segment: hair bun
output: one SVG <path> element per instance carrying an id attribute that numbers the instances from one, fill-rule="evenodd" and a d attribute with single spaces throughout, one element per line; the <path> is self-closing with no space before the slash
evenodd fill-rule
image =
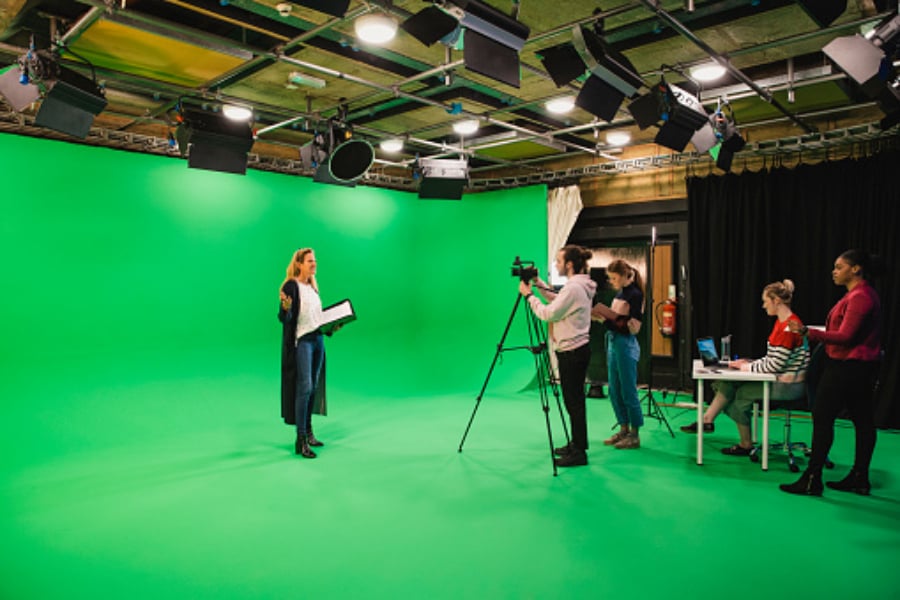
<path id="1" fill-rule="evenodd" d="M 795 285 L 793 281 L 790 279 L 784 279 L 782 282 L 784 286 L 786 291 L 789 293 L 793 293 L 795 289 Z"/>

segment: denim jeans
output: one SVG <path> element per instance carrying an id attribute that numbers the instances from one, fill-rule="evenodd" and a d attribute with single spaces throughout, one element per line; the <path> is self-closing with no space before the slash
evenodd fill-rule
<path id="1" fill-rule="evenodd" d="M 297 377 L 295 399 L 295 411 L 297 432 L 298 436 L 306 436 L 311 429 L 311 422 L 312 408 L 324 358 L 324 345 L 322 333 L 311 333 L 303 336 L 298 340 L 296 352 L 297 368 Z"/>
<path id="2" fill-rule="evenodd" d="M 608 331 L 606 335 L 607 349 L 608 387 L 609 394 L 618 425 L 628 425 L 635 428 L 643 426 L 643 416 L 637 389 L 637 366 L 640 355 L 640 348 L 636 337 L 632 335 L 626 335 Z"/>

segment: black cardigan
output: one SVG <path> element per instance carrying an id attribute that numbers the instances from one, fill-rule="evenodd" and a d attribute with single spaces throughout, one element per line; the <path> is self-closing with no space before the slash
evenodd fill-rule
<path id="1" fill-rule="evenodd" d="M 290 310 L 283 309 L 279 303 L 278 319 L 282 324 L 281 367 L 281 416 L 286 424 L 295 425 L 296 421 L 295 403 L 297 370 L 296 361 L 296 331 L 300 305 L 299 288 L 298 284 L 293 279 L 284 283 L 281 289 L 292 301 Z M 315 395 L 313 406 L 313 414 L 327 415 L 327 409 L 325 387 L 325 366 L 324 362 Z"/>

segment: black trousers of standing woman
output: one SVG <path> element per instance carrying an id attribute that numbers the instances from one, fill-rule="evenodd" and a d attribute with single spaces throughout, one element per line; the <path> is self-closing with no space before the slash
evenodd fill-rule
<path id="1" fill-rule="evenodd" d="M 822 377 L 818 384 L 813 409 L 813 427 L 812 452 L 808 465 L 808 471 L 820 474 L 834 440 L 834 423 L 843 408 L 847 408 L 856 430 L 855 469 L 863 473 L 868 472 L 876 441 L 876 431 L 874 421 L 875 400 L 874 390 L 880 364 L 876 362 L 853 360 L 836 360 L 825 356 Z"/>
<path id="2" fill-rule="evenodd" d="M 586 396 L 585 381 L 591 354 L 589 344 L 585 344 L 571 351 L 556 351 L 561 389 L 565 406 L 570 418 L 571 438 L 572 447 L 583 452 L 588 448 L 586 416 Z"/>

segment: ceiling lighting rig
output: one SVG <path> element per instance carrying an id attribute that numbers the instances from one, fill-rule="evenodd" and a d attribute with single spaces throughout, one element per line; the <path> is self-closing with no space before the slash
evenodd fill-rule
<path id="1" fill-rule="evenodd" d="M 480 0 L 436 0 L 432 5 L 413 15 L 399 26 L 427 47 L 440 40 L 451 47 L 462 37 L 464 62 L 467 69 L 518 88 L 520 84 L 520 69 L 519 54 L 530 33 L 530 28 Z"/>
<path id="2" fill-rule="evenodd" d="M 107 105 L 103 90 L 97 85 L 93 67 L 86 59 L 94 77 L 90 79 L 60 64 L 58 50 L 37 50 L 32 36 L 29 50 L 0 75 L 0 94 L 15 111 L 22 112 L 35 102 L 41 101 L 35 120 L 36 126 L 50 129 L 82 139 L 86 138 L 94 119 Z"/>
<path id="3" fill-rule="evenodd" d="M 576 25 L 572 30 L 572 41 L 544 49 L 537 53 L 540 60 L 558 88 L 567 85 L 588 72 L 588 76 L 574 101 L 575 105 L 608 122 L 612 121 L 625 98 L 634 98 L 639 90 L 645 83 L 629 60 L 606 43 L 603 34 L 603 19 L 597 19 L 592 28 Z"/>

